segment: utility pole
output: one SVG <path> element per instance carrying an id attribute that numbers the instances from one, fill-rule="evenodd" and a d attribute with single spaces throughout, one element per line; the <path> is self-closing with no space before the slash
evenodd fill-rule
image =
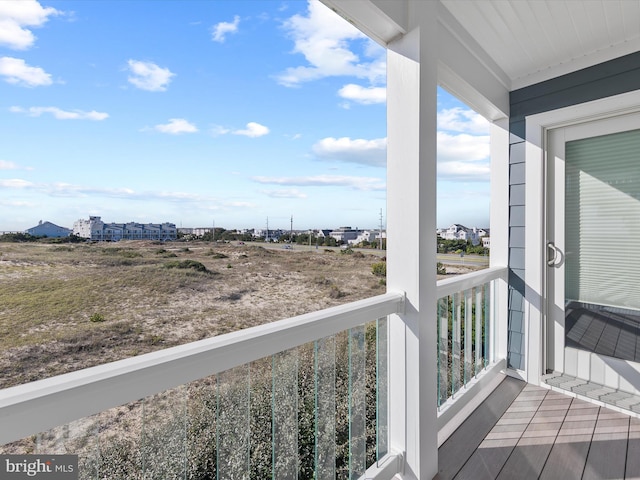
<path id="1" fill-rule="evenodd" d="M 215 242 L 215 220 L 214 218 L 212 225 L 212 242 Z"/>
<path id="2" fill-rule="evenodd" d="M 291 219 L 290 234 L 290 242 L 292 249 L 293 247 L 293 215 L 291 215 Z"/>
<path id="3" fill-rule="evenodd" d="M 265 239 L 266 243 L 270 242 L 269 241 L 269 221 L 267 216 L 266 221 L 266 227 L 267 231 Z"/>

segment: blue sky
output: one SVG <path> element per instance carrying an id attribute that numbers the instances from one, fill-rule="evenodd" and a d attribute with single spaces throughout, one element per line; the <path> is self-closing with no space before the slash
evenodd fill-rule
<path id="1" fill-rule="evenodd" d="M 268 216 L 270 228 L 289 228 L 292 214 L 295 228 L 378 227 L 381 208 L 386 217 L 385 170 L 386 140 L 385 51 L 317 1 L 224 0 L 204 1 L 2 0 L 0 8 L 0 231 L 27 229 L 44 219 L 69 228 L 77 219 L 99 214 L 105 222 L 172 222 L 185 227 L 217 225 L 226 228 L 264 228 Z M 444 91 L 439 89 L 438 178 L 438 225 L 455 223 L 487 227 L 489 215 L 489 143 L 487 122 Z"/>

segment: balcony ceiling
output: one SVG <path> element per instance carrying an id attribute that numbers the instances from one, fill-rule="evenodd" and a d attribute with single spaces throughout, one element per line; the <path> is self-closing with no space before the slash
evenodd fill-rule
<path id="1" fill-rule="evenodd" d="M 539 0 L 533 1 L 511 0 L 441 0 L 441 23 L 465 43 L 468 49 L 476 52 L 478 58 L 491 58 L 493 65 L 488 65 L 509 91 L 577 70 L 640 50 L 640 0 Z"/>

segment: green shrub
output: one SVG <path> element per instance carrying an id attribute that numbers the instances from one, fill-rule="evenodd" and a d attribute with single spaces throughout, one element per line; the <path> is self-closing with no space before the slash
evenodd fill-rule
<path id="1" fill-rule="evenodd" d="M 167 262 L 163 265 L 165 269 L 166 268 L 191 269 L 201 272 L 208 272 L 207 268 L 200 262 L 192 260 L 176 260 L 174 261 Z"/>
<path id="2" fill-rule="evenodd" d="M 447 273 L 445 266 L 440 262 L 437 262 L 437 274 L 440 275 L 446 275 Z"/>
<path id="3" fill-rule="evenodd" d="M 372 267 L 372 272 L 374 275 L 382 277 L 386 277 L 386 262 L 382 261 L 384 262 L 378 262 L 373 264 Z"/>
<path id="4" fill-rule="evenodd" d="M 102 314 L 98 313 L 93 313 L 89 318 L 90 321 L 94 323 L 100 323 L 105 321 L 106 320 L 104 316 Z"/>
<path id="5" fill-rule="evenodd" d="M 211 256 L 216 259 L 221 259 L 228 258 L 228 256 L 222 253 L 218 252 L 216 252 L 212 249 L 209 250 L 209 251 L 205 253 L 205 255 L 210 256 Z"/>

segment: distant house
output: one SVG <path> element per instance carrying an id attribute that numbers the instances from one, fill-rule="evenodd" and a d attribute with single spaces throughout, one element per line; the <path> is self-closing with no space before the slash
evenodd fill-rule
<path id="1" fill-rule="evenodd" d="M 352 229 L 349 225 L 344 227 L 340 227 L 330 232 L 330 236 L 334 238 L 338 242 L 347 243 L 351 240 L 355 240 L 358 236 L 360 232 L 358 229 Z"/>
<path id="2" fill-rule="evenodd" d="M 253 229 L 253 238 L 263 238 L 267 242 L 278 242 L 283 233 L 282 229 Z"/>
<path id="3" fill-rule="evenodd" d="M 365 241 L 372 243 L 376 241 L 379 235 L 379 231 L 373 230 L 364 230 L 359 232 L 357 238 L 347 241 L 351 245 L 356 245 L 361 243 Z"/>
<path id="4" fill-rule="evenodd" d="M 463 240 L 465 241 L 470 240 L 473 245 L 478 245 L 483 237 L 488 235 L 488 230 L 475 227 L 471 228 L 468 228 L 460 224 L 453 224 L 447 229 L 442 229 L 438 231 L 438 235 L 442 238 L 448 240 Z"/>
<path id="5" fill-rule="evenodd" d="M 201 237 L 209 233 L 213 233 L 213 227 L 204 227 L 186 228 L 182 228 L 178 228 L 178 232 L 185 235 L 191 235 L 195 237 Z"/>
<path id="6" fill-rule="evenodd" d="M 45 222 L 39 221 L 38 225 L 34 227 L 27 229 L 26 232 L 30 235 L 38 237 L 44 237 L 53 238 L 68 237 L 72 232 L 72 230 L 64 227 L 59 226 L 47 221 Z"/>

